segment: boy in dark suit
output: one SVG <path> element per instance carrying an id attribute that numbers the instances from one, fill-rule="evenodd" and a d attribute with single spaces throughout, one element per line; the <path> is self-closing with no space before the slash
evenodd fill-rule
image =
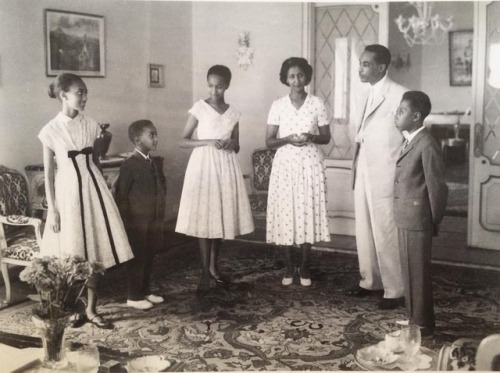
<path id="1" fill-rule="evenodd" d="M 400 105 L 395 115 L 395 124 L 402 133 L 405 139 L 396 167 L 394 195 L 394 212 L 398 235 L 399 246 L 403 276 L 405 287 L 405 304 L 411 324 L 420 326 L 422 336 L 432 335 L 435 325 L 432 291 L 431 272 L 431 257 L 432 237 L 437 234 L 437 228 L 443 217 L 447 201 L 448 189 L 444 179 L 445 170 L 440 148 L 437 142 L 423 124 L 424 119 L 430 113 L 431 107 L 430 99 L 425 93 L 417 91 L 404 92 Z"/>
<path id="2" fill-rule="evenodd" d="M 165 209 L 166 181 L 161 166 L 155 165 L 149 153 L 156 150 L 158 138 L 156 128 L 150 120 L 138 120 L 131 124 L 128 131 L 129 137 L 135 147 L 133 154 L 123 162 L 116 185 L 115 197 L 135 258 L 128 262 L 128 289 L 127 306 L 139 309 L 149 309 L 155 304 L 164 302 L 163 297 L 151 293 L 150 282 L 154 256 L 163 243 L 163 224 Z"/>

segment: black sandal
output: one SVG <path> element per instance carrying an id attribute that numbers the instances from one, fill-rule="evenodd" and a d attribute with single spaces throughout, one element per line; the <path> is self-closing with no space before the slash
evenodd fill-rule
<path id="1" fill-rule="evenodd" d="M 101 329 L 114 329 L 114 325 L 111 321 L 103 319 L 99 314 L 97 314 L 90 318 L 87 316 L 89 322 L 93 324 L 97 327 Z"/>

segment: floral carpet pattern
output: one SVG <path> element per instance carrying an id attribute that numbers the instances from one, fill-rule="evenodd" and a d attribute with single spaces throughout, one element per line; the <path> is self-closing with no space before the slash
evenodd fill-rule
<path id="1" fill-rule="evenodd" d="M 126 274 L 123 267 L 110 271 L 101 285 L 100 313 L 114 321 L 116 330 L 101 330 L 88 323 L 79 329 L 68 329 L 67 338 L 76 342 L 97 344 L 100 348 L 110 348 L 130 355 L 161 354 L 173 359 L 188 362 L 185 371 L 359 370 L 352 356 L 357 349 L 381 341 L 385 334 L 398 328 L 396 321 L 405 319 L 404 309 L 381 311 L 377 309 L 378 298 L 374 296 L 360 299 L 345 297 L 344 291 L 358 282 L 358 265 L 356 256 L 315 250 L 311 253 L 311 272 L 313 284 L 310 288 L 301 287 L 296 277 L 294 284 L 288 287 L 281 286 L 282 266 L 280 254 L 276 247 L 248 242 L 225 241 L 221 251 L 221 270 L 232 279 L 226 286 L 214 285 L 206 295 L 199 295 L 195 291 L 200 276 L 197 241 L 189 241 L 172 250 L 159 254 L 155 266 L 153 280 L 154 292 L 166 296 L 166 302 L 145 312 L 125 307 L 126 287 L 123 279 Z M 437 328 L 434 336 L 423 340 L 423 345 L 437 352 L 443 344 L 464 337 L 480 339 L 490 334 L 500 332 L 500 272 L 475 270 L 435 265 L 433 276 Z M 31 302 L 26 302 L 12 310 L 3 310 L 0 319 L 0 332 L 32 335 L 32 325 L 30 316 Z"/>

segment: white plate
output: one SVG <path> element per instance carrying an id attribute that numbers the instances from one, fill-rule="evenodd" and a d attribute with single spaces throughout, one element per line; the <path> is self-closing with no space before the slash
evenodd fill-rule
<path id="1" fill-rule="evenodd" d="M 171 362 L 163 356 L 146 356 L 142 357 L 136 358 L 127 363 L 127 372 L 159 372 L 164 371 L 171 366 Z"/>
<path id="2" fill-rule="evenodd" d="M 382 366 L 394 363 L 398 358 L 399 356 L 388 350 L 379 348 L 379 345 L 372 345 L 358 350 L 356 355 L 358 359 L 362 362 L 366 363 L 373 366 Z"/>

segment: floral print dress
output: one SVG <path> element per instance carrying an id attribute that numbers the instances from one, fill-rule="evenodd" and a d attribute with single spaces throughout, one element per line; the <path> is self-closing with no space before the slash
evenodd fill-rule
<path id="1" fill-rule="evenodd" d="M 322 241 L 330 242 L 330 235 L 328 225 L 325 176 L 325 170 L 323 160 L 323 154 L 316 144 L 309 142 L 300 147 L 288 144 L 278 148 L 273 161 L 268 194 L 267 221 L 267 242 L 282 245 L 297 245 Z M 302 106 L 298 110 L 294 107 L 288 95 L 273 102 L 268 118 L 268 125 L 279 125 L 278 137 L 282 138 L 292 134 L 309 133 L 319 135 L 318 126 L 325 126 L 329 124 L 325 107 L 322 101 L 317 97 L 308 94 Z"/>

